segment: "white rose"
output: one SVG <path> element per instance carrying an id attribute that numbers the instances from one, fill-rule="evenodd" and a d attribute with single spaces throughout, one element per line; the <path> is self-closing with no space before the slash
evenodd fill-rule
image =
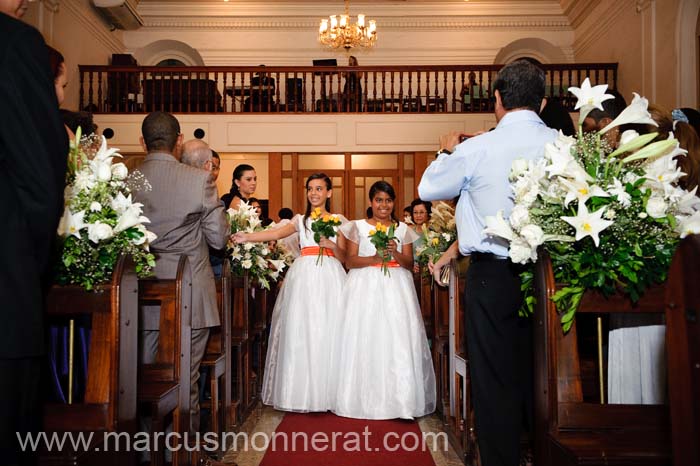
<path id="1" fill-rule="evenodd" d="M 623 132 L 621 136 L 620 135 L 620 140 L 619 145 L 623 145 L 631 141 L 640 135 L 639 134 L 638 132 L 632 129 Z"/>
<path id="2" fill-rule="evenodd" d="M 638 214 L 638 218 L 644 219 L 648 217 L 648 214 L 645 212 L 641 212 L 639 213 Z"/>
<path id="3" fill-rule="evenodd" d="M 90 204 L 89 210 L 93 212 L 97 212 L 102 210 L 102 206 L 99 202 L 95 201 Z"/>
<path id="4" fill-rule="evenodd" d="M 111 166 L 112 175 L 115 179 L 119 180 L 123 180 L 127 178 L 128 174 L 128 170 L 126 166 L 122 163 L 117 163 Z"/>
<path id="5" fill-rule="evenodd" d="M 653 218 L 661 218 L 666 216 L 667 206 L 663 198 L 655 196 L 651 196 L 648 201 L 646 208 L 646 213 Z"/>
<path id="6" fill-rule="evenodd" d="M 538 225 L 530 224 L 523 227 L 521 231 L 521 235 L 527 242 L 532 249 L 536 248 L 544 242 L 544 232 Z"/>
<path id="7" fill-rule="evenodd" d="M 528 208 L 521 204 L 516 204 L 510 214 L 509 221 L 511 225 L 514 229 L 519 230 L 525 225 L 529 223 L 530 221 L 529 213 Z"/>
<path id="8" fill-rule="evenodd" d="M 451 239 L 451 235 L 447 233 L 442 233 L 442 236 L 445 241 L 449 242 Z"/>
<path id="9" fill-rule="evenodd" d="M 526 241 L 521 238 L 517 238 L 511 243 L 509 251 L 509 256 L 512 262 L 517 263 L 524 264 L 528 262 L 533 255 L 533 248 L 530 247 Z"/>
<path id="10" fill-rule="evenodd" d="M 241 266 L 245 269 L 250 269 L 252 266 L 253 265 L 251 260 L 247 259 L 242 261 L 241 262 Z"/>
<path id="11" fill-rule="evenodd" d="M 112 176 L 112 172 L 111 167 L 109 163 L 101 162 L 96 160 L 90 161 L 91 168 L 96 179 L 102 182 L 107 182 L 111 180 Z"/>
<path id="12" fill-rule="evenodd" d="M 108 239 L 113 236 L 113 232 L 112 227 L 99 221 L 88 225 L 88 236 L 91 241 L 95 243 L 99 243 L 100 241 Z"/>
<path id="13" fill-rule="evenodd" d="M 513 161 L 512 163 L 510 175 L 511 179 L 516 178 L 525 172 L 528 168 L 528 162 L 524 159 L 520 158 Z"/>

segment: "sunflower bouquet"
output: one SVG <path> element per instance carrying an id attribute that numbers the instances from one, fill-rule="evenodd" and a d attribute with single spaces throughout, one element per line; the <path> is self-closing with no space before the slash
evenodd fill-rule
<path id="1" fill-rule="evenodd" d="M 377 250 L 378 254 L 382 257 L 382 264 L 381 268 L 385 275 L 390 275 L 388 265 L 390 258 L 386 252 L 390 241 L 397 239 L 394 235 L 396 226 L 395 224 L 385 225 L 380 222 L 377 222 L 374 229 L 372 229 L 369 233 L 370 240 Z"/>
<path id="2" fill-rule="evenodd" d="M 310 216 L 312 220 L 311 228 L 314 234 L 314 242 L 319 243 L 322 237 L 329 238 L 329 239 L 337 235 L 337 228 L 341 225 L 341 221 L 338 215 L 323 214 L 320 208 L 317 207 L 311 212 Z M 319 253 L 316 261 L 316 265 L 323 262 L 324 250 L 325 248 L 319 246 Z"/>

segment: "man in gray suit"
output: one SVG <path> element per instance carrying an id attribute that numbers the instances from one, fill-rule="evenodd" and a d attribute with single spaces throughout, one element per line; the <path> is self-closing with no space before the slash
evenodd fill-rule
<path id="1" fill-rule="evenodd" d="M 192 271 L 192 298 L 191 395 L 191 432 L 199 431 L 199 404 L 198 391 L 199 367 L 206 348 L 210 327 L 219 325 L 214 277 L 209 261 L 208 245 L 221 250 L 225 245 L 230 231 L 222 204 L 218 200 L 216 188 L 208 172 L 180 163 L 179 159 L 183 136 L 176 117 L 164 112 L 152 112 L 143 120 L 141 144 L 148 155 L 139 169 L 153 188 L 149 191 L 134 192 L 135 201 L 143 203 L 143 212 L 151 221 L 149 227 L 158 237 L 151 245 L 151 250 L 156 256 L 156 276 L 160 278 L 175 278 L 180 254 L 187 254 Z M 155 359 L 158 343 L 159 307 L 144 307 L 142 311 L 140 325 L 142 330 L 141 357 L 143 363 L 150 363 Z"/>

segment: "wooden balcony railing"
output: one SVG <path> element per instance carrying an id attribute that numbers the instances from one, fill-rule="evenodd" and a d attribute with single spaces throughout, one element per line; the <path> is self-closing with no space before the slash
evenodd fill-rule
<path id="1" fill-rule="evenodd" d="M 492 88 L 496 75 L 502 65 L 425 66 L 295 67 L 136 67 L 80 65 L 79 108 L 98 113 L 134 113 L 160 110 L 175 113 L 241 113 L 245 112 L 340 113 L 374 112 L 387 113 L 442 113 L 489 112 L 493 111 Z M 567 92 L 568 86 L 578 86 L 588 76 L 593 84 L 607 83 L 614 90 L 617 82 L 617 63 L 590 63 L 586 64 L 541 64 L 546 73 L 546 96 L 560 100 L 570 110 L 576 102 Z"/>

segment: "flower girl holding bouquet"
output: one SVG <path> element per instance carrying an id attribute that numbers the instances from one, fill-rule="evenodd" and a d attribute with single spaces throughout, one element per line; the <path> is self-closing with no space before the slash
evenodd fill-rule
<path id="1" fill-rule="evenodd" d="M 436 401 L 435 379 L 431 356 L 412 276 L 413 260 L 412 244 L 419 236 L 405 224 L 396 221 L 393 214 L 395 195 L 393 187 L 385 181 L 378 181 L 371 186 L 369 194 L 372 213 L 370 219 L 352 221 L 341 227 L 340 245 L 346 249 L 346 265 L 349 271 L 342 299 L 343 306 L 336 329 L 331 358 L 332 388 L 335 394 L 335 403 L 332 410 L 340 416 L 369 419 L 414 418 L 434 412 Z"/>
<path id="2" fill-rule="evenodd" d="M 336 315 L 340 309 L 340 299 L 346 275 L 341 263 L 344 258 L 343 250 L 338 247 L 336 231 L 341 224 L 348 221 L 340 215 L 330 215 L 330 199 L 332 195 L 332 184 L 330 178 L 322 173 L 310 175 L 306 182 L 307 206 L 305 215 L 296 215 L 291 222 L 275 229 L 252 233 L 236 233 L 234 238 L 237 243 L 254 242 L 265 242 L 285 238 L 295 233 L 299 234 L 301 254 L 292 265 L 288 271 L 274 307 L 271 326 L 262 390 L 262 402 L 280 410 L 300 412 L 326 411 L 330 408 L 328 395 L 330 340 L 329 323 L 337 320 Z"/>

